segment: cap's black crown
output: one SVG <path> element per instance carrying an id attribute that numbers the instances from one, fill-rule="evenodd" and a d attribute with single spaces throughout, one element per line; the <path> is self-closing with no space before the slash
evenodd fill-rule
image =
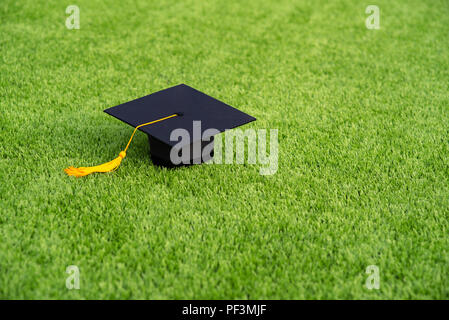
<path id="1" fill-rule="evenodd" d="M 206 129 L 216 129 L 220 132 L 237 127 L 256 120 L 255 118 L 201 92 L 184 84 L 178 85 L 114 107 L 105 110 L 105 112 L 135 127 L 141 124 L 172 115 L 177 114 L 178 116 L 150 125 L 138 129 L 148 134 L 150 139 L 150 151 L 153 158 L 163 159 L 168 165 L 171 163 L 170 156 L 170 151 L 173 146 L 181 147 L 188 144 L 192 145 L 199 142 L 203 145 L 200 138 L 193 135 L 193 121 L 201 121 L 201 136 Z M 172 131 L 179 128 L 183 128 L 189 132 L 191 140 L 185 143 L 178 143 L 178 141 L 171 141 L 170 136 Z"/>

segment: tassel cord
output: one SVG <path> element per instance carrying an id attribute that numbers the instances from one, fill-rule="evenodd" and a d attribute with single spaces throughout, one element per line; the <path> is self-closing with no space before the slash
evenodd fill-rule
<path id="1" fill-rule="evenodd" d="M 88 167 L 78 167 L 78 168 L 71 166 L 65 169 L 64 170 L 67 175 L 71 176 L 80 177 L 88 175 L 92 173 L 99 172 L 111 172 L 117 170 L 120 165 L 122 160 L 126 157 L 126 153 L 133 138 L 135 134 L 138 129 L 144 126 L 149 125 L 172 118 L 177 116 L 180 114 L 172 114 L 172 115 L 149 122 L 136 126 L 124 150 L 120 152 L 118 157 L 106 163 L 100 165 Z"/>

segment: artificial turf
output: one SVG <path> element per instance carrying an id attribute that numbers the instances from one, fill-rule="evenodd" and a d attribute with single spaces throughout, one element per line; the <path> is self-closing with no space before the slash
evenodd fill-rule
<path id="1" fill-rule="evenodd" d="M 380 30 L 368 30 L 365 25 L 367 2 L 343 0 L 335 1 L 117 1 L 111 4 L 96 0 L 58 1 L 0 1 L 0 298 L 99 299 L 103 298 L 198 299 L 334 299 L 353 298 L 368 299 L 449 298 L 449 141 L 449 2 L 441 0 L 375 1 L 380 9 Z M 120 168 L 115 173 L 94 175 L 78 179 L 66 176 L 62 169 L 70 165 L 94 165 L 113 159 L 128 141 L 132 128 L 105 114 L 101 110 L 183 82 L 258 118 L 246 128 L 279 130 L 279 170 L 272 176 L 260 176 L 258 164 L 203 165 L 174 170 L 155 168 L 149 159 L 146 134 L 137 134 Z M 81 10 L 79 30 L 68 30 L 65 25 L 67 5 L 76 4 Z M 80 271 L 80 290 L 66 289 L 66 267 L 77 264 Z M 368 265 L 380 267 L 380 290 L 368 290 L 365 286 Z"/>

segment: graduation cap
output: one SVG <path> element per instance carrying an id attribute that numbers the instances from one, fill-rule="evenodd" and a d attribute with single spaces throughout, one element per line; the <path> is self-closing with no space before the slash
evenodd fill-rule
<path id="1" fill-rule="evenodd" d="M 150 155 L 154 164 L 167 167 L 172 167 L 190 164 L 198 164 L 213 159 L 213 136 L 228 129 L 234 128 L 256 120 L 255 118 L 201 92 L 184 84 L 181 84 L 111 108 L 103 110 L 107 113 L 135 128 L 125 148 L 116 159 L 102 165 L 91 167 L 67 168 L 63 170 L 69 175 L 80 177 L 96 172 L 107 172 L 116 170 L 123 159 L 130 144 L 137 130 L 142 131 L 148 135 L 150 147 Z"/>

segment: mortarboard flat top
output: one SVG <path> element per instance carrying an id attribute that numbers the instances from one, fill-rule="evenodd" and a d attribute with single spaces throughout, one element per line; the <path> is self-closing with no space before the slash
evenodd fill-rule
<path id="1" fill-rule="evenodd" d="M 192 137 L 192 122 L 200 119 L 202 131 L 211 128 L 217 129 L 220 132 L 237 127 L 256 120 L 255 118 L 201 92 L 184 84 L 175 86 L 117 106 L 103 110 L 108 114 L 134 127 L 141 124 L 176 113 L 181 113 L 182 117 L 177 117 L 149 126 L 145 126 L 139 129 L 162 142 L 172 146 L 176 144 L 176 141 L 170 141 L 170 133 L 177 128 L 182 128 L 188 130 Z"/>
<path id="2" fill-rule="evenodd" d="M 237 127 L 256 120 L 255 118 L 199 91 L 184 84 L 175 86 L 117 106 L 104 110 L 108 114 L 134 127 L 144 123 L 174 114 L 180 114 L 181 116 L 172 118 L 150 125 L 138 129 L 148 134 L 150 139 L 150 145 L 157 144 L 164 145 L 168 147 L 179 145 L 177 141 L 171 141 L 170 136 L 172 131 L 178 128 L 186 129 L 192 138 L 194 137 L 193 132 L 193 121 L 201 121 L 201 134 L 208 129 L 216 129 L 220 132 Z M 191 143 L 197 142 L 192 139 Z M 153 148 L 150 146 L 151 153 Z"/>

